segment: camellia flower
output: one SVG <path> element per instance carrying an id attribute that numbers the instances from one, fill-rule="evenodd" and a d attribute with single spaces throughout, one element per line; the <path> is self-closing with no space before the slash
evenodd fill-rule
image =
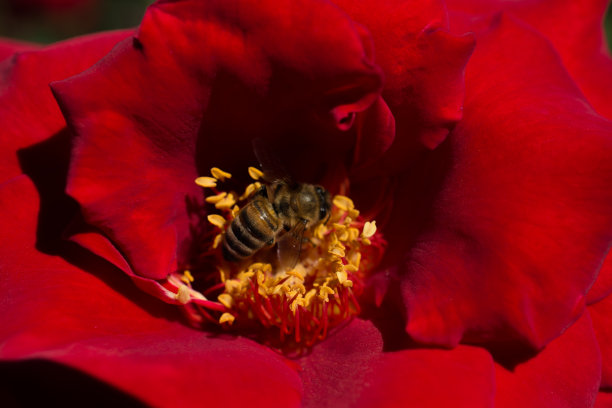
<path id="1" fill-rule="evenodd" d="M 100 33 L 40 48 L 3 42 L 0 84 L 1 161 L 0 214 L 3 230 L 0 253 L 3 324 L 0 332 L 3 390 L 9 404 L 28 404 L 39 398 L 76 405 L 111 404 L 166 406 L 327 406 L 604 407 L 612 404 L 610 315 L 612 276 L 608 254 L 612 240 L 612 64 L 602 42 L 601 21 L 606 3 L 449 1 L 448 7 L 436 1 L 301 1 L 182 0 L 152 4 L 137 30 Z M 243 254 L 241 263 L 223 259 L 222 250 L 236 220 L 257 194 L 271 199 L 255 155 L 280 161 L 293 180 L 320 186 L 321 222 L 305 228 L 296 260 L 283 269 L 274 262 L 274 247 Z M 269 150 L 258 154 L 252 146 L 261 143 Z"/>

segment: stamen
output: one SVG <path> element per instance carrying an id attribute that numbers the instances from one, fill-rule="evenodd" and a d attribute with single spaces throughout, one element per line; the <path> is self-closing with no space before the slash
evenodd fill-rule
<path id="1" fill-rule="evenodd" d="M 253 167 L 249 167 L 248 170 L 249 175 L 253 180 L 257 180 L 261 179 L 264 175 L 264 173 L 260 170 L 257 168 Z"/>
<path id="2" fill-rule="evenodd" d="M 263 173 L 253 166 L 248 169 L 249 176 L 256 181 L 246 186 L 242 195 L 218 189 L 217 184 L 231 177 L 230 173 L 215 167 L 210 170 L 213 177 L 199 177 L 195 183 L 208 189 L 205 201 L 208 203 L 206 220 L 197 228 L 194 259 L 173 277 L 176 299 L 183 304 L 194 324 L 213 323 L 245 333 L 257 333 L 258 338 L 271 345 L 291 339 L 307 347 L 324 338 L 329 330 L 359 313 L 358 297 L 364 290 L 363 280 L 379 261 L 384 250 L 385 241 L 377 231 L 375 222 L 362 220 L 351 198 L 341 195 L 333 196 L 329 219 L 305 230 L 298 260 L 291 269 L 281 268 L 277 263 L 277 247 L 258 249 L 240 262 L 228 262 L 220 255 L 227 228 L 233 223 L 240 210 L 250 202 L 252 196 L 262 188 Z"/>
<path id="3" fill-rule="evenodd" d="M 225 218 L 224 218 L 220 215 L 216 214 L 212 214 L 207 216 L 207 218 L 210 223 L 219 228 L 223 228 L 226 222 Z"/>
<path id="4" fill-rule="evenodd" d="M 375 234 L 376 230 L 376 223 L 375 221 L 369 222 L 371 221 L 367 221 L 364 225 L 362 233 L 362 237 L 366 238 L 370 238 L 371 237 Z"/>
<path id="5" fill-rule="evenodd" d="M 222 192 L 218 194 L 212 196 L 206 197 L 205 201 L 208 203 L 216 204 L 227 196 L 227 194 L 226 192 Z"/>
<path id="6" fill-rule="evenodd" d="M 214 178 L 220 181 L 225 181 L 225 179 L 229 179 L 233 176 L 229 173 L 224 171 L 216 167 L 212 167 L 214 168 L 211 168 L 211 173 Z"/>
<path id="7" fill-rule="evenodd" d="M 206 188 L 212 188 L 216 187 L 217 180 L 215 179 L 216 178 L 203 176 L 204 177 L 200 177 L 196 178 L 195 183 L 201 187 Z"/>
<path id="8" fill-rule="evenodd" d="M 231 324 L 234 322 L 235 318 L 232 314 L 226 312 L 224 313 L 223 313 L 219 319 L 219 323 L 223 324 L 226 323 Z"/>

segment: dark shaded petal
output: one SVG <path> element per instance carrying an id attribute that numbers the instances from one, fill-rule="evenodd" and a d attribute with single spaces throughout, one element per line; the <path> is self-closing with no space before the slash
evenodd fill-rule
<path id="1" fill-rule="evenodd" d="M 464 94 L 464 67 L 473 49 L 474 41 L 472 35 L 458 36 L 449 33 L 446 11 L 442 2 L 434 0 L 422 1 L 404 1 L 394 0 L 376 1 L 340 1 L 334 1 L 354 19 L 365 26 L 372 34 L 376 58 L 385 74 L 385 87 L 383 96 L 396 120 L 397 133 L 391 154 L 394 163 L 384 163 L 388 166 L 406 167 L 401 157 L 406 155 L 407 149 L 417 149 L 419 143 L 429 148 L 435 148 L 444 140 L 456 122 L 461 119 Z"/>

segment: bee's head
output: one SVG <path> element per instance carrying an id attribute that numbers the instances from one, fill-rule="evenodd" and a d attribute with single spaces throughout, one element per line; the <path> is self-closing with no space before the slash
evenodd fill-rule
<path id="1" fill-rule="evenodd" d="M 331 197 L 328 191 L 323 188 L 324 187 L 319 186 L 315 186 L 315 190 L 318 197 L 320 203 L 319 212 L 319 221 L 327 222 L 331 214 Z"/>

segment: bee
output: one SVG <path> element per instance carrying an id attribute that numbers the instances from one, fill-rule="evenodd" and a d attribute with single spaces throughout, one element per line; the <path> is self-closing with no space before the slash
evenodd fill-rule
<path id="1" fill-rule="evenodd" d="M 322 187 L 317 185 L 301 183 L 293 183 L 282 180 L 278 180 L 263 186 L 255 195 L 238 213 L 227 229 L 222 246 L 222 252 L 225 259 L 229 261 L 238 261 L 250 257 L 263 248 L 271 246 L 278 242 L 279 261 L 283 265 L 293 267 L 298 261 L 304 232 L 314 226 L 329 219 L 331 206 L 330 194 Z"/>
<path id="2" fill-rule="evenodd" d="M 246 205 L 238 213 L 227 228 L 222 246 L 222 254 L 227 261 L 239 261 L 250 257 L 265 247 L 270 247 L 276 244 L 280 267 L 294 267 L 299 258 L 304 232 L 322 222 L 327 222 L 331 214 L 331 200 L 329 192 L 319 185 L 293 182 L 276 157 L 269 154 L 268 146 L 260 138 L 253 141 L 254 152 L 263 170 L 265 183 Z"/>

